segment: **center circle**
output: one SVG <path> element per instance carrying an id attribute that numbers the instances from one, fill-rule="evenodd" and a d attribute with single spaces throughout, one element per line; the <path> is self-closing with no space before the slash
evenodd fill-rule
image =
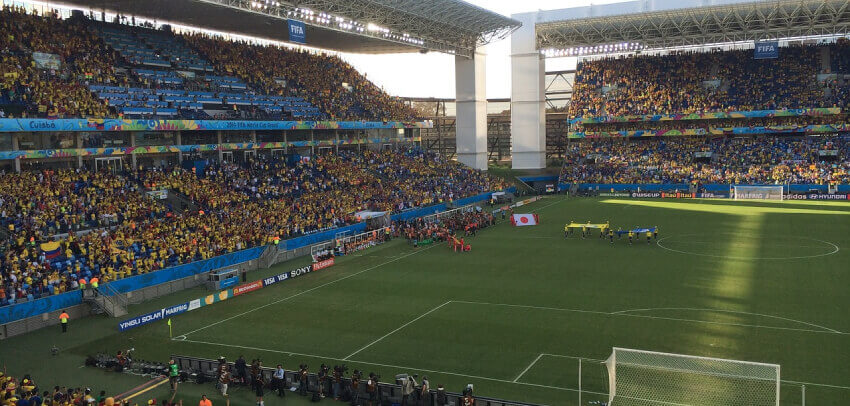
<path id="1" fill-rule="evenodd" d="M 730 244 L 730 239 L 740 237 L 734 234 L 712 233 L 710 234 L 688 234 L 662 238 L 656 244 L 666 250 L 682 254 L 718 258 L 745 260 L 779 260 L 800 259 L 821 257 L 836 254 L 840 249 L 837 245 L 831 242 L 807 237 L 791 236 L 754 236 L 746 238 L 745 243 L 750 243 L 756 248 L 751 255 L 741 252 L 728 255 L 721 254 L 733 248 Z"/>

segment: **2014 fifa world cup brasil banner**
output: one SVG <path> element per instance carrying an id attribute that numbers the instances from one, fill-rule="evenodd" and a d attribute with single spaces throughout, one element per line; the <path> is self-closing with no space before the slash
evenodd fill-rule
<path id="1" fill-rule="evenodd" d="M 162 131 L 249 130 L 339 130 L 376 129 L 433 128 L 433 122 L 429 120 L 418 122 L 408 122 L 388 121 L 384 122 L 362 121 L 259 121 L 219 120 L 137 119 L 42 119 L 4 118 L 0 121 L 0 132 L 83 131 L 87 132 L 110 131 Z"/>

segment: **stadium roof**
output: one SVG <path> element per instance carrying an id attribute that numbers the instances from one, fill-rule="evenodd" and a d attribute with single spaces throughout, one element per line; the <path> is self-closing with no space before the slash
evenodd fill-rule
<path id="1" fill-rule="evenodd" d="M 517 21 L 458 0 L 193 0 L 59 0 L 64 3 L 99 10 L 104 9 L 128 16 L 132 15 L 209 29 L 288 42 L 287 18 L 302 21 L 306 24 L 307 46 L 345 52 L 370 53 L 412 52 L 430 50 L 466 56 L 471 56 L 475 47 L 506 36 L 521 24 Z"/>
<path id="2" fill-rule="evenodd" d="M 609 53 L 619 47 L 624 50 L 657 49 L 748 41 L 775 40 L 819 36 L 845 35 L 850 31 L 850 7 L 847 0 L 774 0 L 760 1 L 720 0 L 641 0 L 598 6 L 573 8 L 546 12 L 546 19 L 535 24 L 538 49 L 572 49 L 568 56 L 581 48 L 583 55 Z"/>

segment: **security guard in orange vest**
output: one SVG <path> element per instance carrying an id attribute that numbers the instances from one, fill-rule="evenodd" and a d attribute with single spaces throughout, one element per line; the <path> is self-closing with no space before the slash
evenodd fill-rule
<path id="1" fill-rule="evenodd" d="M 96 289 L 98 288 L 99 283 L 99 279 L 96 277 L 92 277 L 90 281 L 89 281 L 91 288 Z"/>
<path id="2" fill-rule="evenodd" d="M 78 281 L 80 290 L 85 290 L 87 287 L 87 282 L 85 278 L 82 278 Z"/>
<path id="3" fill-rule="evenodd" d="M 62 333 L 66 333 L 67 332 L 67 328 L 68 322 L 70 317 L 69 316 L 65 310 L 63 310 L 59 317 L 62 329 Z"/>

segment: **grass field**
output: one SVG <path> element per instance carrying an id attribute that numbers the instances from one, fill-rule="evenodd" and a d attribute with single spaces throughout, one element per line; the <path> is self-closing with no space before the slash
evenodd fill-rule
<path id="1" fill-rule="evenodd" d="M 80 367 L 86 354 L 136 347 L 137 358 L 164 360 L 172 353 L 204 357 L 260 357 L 268 367 L 280 362 L 290 369 L 307 362 L 314 371 L 322 362 L 381 373 L 385 380 L 400 372 L 419 373 L 455 392 L 471 382 L 479 395 L 556 405 L 578 405 L 579 366 L 581 362 L 582 404 L 607 398 L 606 371 L 602 363 L 614 346 L 780 364 L 782 369 L 782 405 L 800 405 L 802 384 L 806 385 L 807 405 L 850 405 L 850 205 L 833 202 L 749 202 L 687 200 L 568 199 L 553 196 L 526 208 L 540 214 L 541 226 L 513 228 L 503 223 L 472 238 L 472 252 L 459 255 L 440 245 L 415 249 L 400 240 L 339 260 L 337 266 L 173 318 L 175 339 L 169 339 L 167 326 L 162 322 L 118 334 L 115 320 L 99 317 L 73 321 L 69 335 L 59 335 L 57 327 L 0 342 L 0 359 L 12 374 L 30 373 L 43 384 L 87 385 L 119 393 L 140 383 L 141 378 Z M 610 222 L 614 227 L 659 226 L 659 242 L 629 244 L 623 239 L 611 244 L 596 237 L 563 239 L 563 223 L 570 221 Z M 205 290 L 198 288 L 130 308 L 135 315 L 202 295 Z M 255 280 L 303 265 L 304 259 L 251 274 Z M 180 394 L 190 400 L 202 392 L 213 393 L 212 386 L 186 384 Z M 235 405 L 251 403 L 246 389 L 234 397 Z M 63 350 L 53 358 L 48 353 L 53 343 Z M 164 386 L 149 393 L 161 397 L 168 393 Z M 307 404 L 289 395 L 285 404 Z M 271 397 L 267 405 L 284 404 Z"/>

